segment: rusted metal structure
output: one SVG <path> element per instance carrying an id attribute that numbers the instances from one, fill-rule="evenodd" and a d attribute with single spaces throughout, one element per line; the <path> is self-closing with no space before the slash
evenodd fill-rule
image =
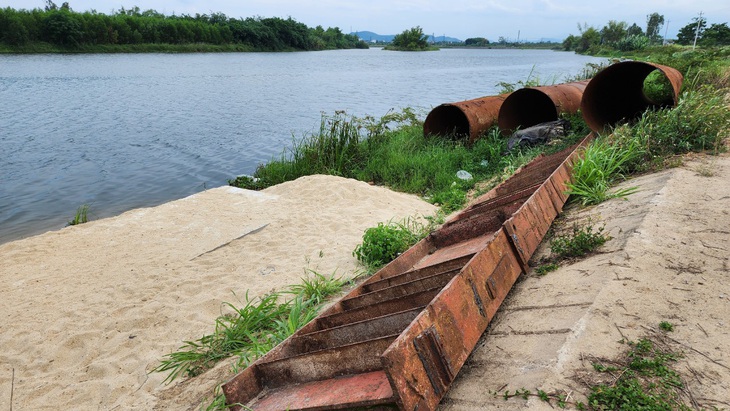
<path id="1" fill-rule="evenodd" d="M 646 62 L 632 61 L 626 61 L 613 64 L 604 69 L 593 78 L 585 89 L 581 105 L 581 109 L 585 120 L 591 129 L 597 132 L 603 131 L 605 127 L 614 125 L 621 121 L 634 119 L 638 117 L 647 109 L 651 107 L 670 107 L 677 104 L 683 80 L 682 74 L 677 70 L 671 67 Z M 668 80 L 672 88 L 672 94 L 664 101 L 651 101 L 644 92 L 644 81 L 654 70 L 659 70 Z"/>
<path id="2" fill-rule="evenodd" d="M 540 123 L 557 120 L 560 113 L 575 113 L 581 108 L 581 100 L 588 81 L 582 81 L 555 85 L 523 88 L 512 93 L 505 99 L 499 111 L 498 122 L 500 128 L 504 134 L 512 134 L 516 129 L 529 127 Z"/>
<path id="3" fill-rule="evenodd" d="M 424 136 L 435 135 L 442 136 L 453 135 L 459 137 L 467 137 L 470 145 L 497 122 L 498 114 L 504 100 L 510 94 L 502 94 L 497 96 L 491 96 L 459 102 L 442 104 L 433 109 L 424 120 Z"/>
<path id="4" fill-rule="evenodd" d="M 580 153 L 573 147 L 562 152 L 537 158 L 385 267 L 278 346 L 226 383 L 223 388 L 228 404 L 241 404 L 252 410 L 315 410 L 375 408 L 425 411 L 435 409 L 519 275 L 526 270 L 527 262 L 567 200 L 566 184 L 570 179 L 572 164 Z"/>

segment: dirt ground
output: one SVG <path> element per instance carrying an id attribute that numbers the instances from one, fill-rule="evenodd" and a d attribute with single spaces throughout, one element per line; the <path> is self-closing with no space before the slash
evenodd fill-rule
<path id="1" fill-rule="evenodd" d="M 673 351 L 684 354 L 676 365 L 687 387 L 685 398 L 706 409 L 730 407 L 730 155 L 717 157 L 695 157 L 679 167 L 624 182 L 621 187 L 638 187 L 640 191 L 624 199 L 614 199 L 590 208 L 569 207 L 556 225 L 556 229 L 572 227 L 574 222 L 605 226 L 605 232 L 612 237 L 595 255 L 541 276 L 532 271 L 519 280 L 441 404 L 441 410 L 527 409 L 552 410 L 556 402 L 550 405 L 536 397 L 504 399 L 491 393 L 520 389 L 567 393 L 572 401 L 585 401 L 589 391 L 581 378 L 582 373 L 592 367 L 589 358 L 616 358 L 627 349 L 626 340 L 635 341 L 658 331 L 660 322 L 666 321 L 674 325 L 674 332 L 665 333 Z M 534 260 L 550 253 L 544 241 Z"/>

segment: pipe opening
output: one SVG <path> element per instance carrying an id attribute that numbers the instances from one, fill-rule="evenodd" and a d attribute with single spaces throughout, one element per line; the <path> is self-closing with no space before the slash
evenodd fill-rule
<path id="1" fill-rule="evenodd" d="M 450 104 L 443 104 L 433 109 L 428 115 L 424 123 L 424 135 L 447 136 L 458 138 L 468 137 L 470 133 L 469 126 L 469 122 L 463 111 L 459 108 Z"/>
<path id="2" fill-rule="evenodd" d="M 657 69 L 650 73 L 643 82 L 643 91 L 646 98 L 653 106 L 666 107 L 670 107 L 674 105 L 673 89 L 672 85 L 668 78 L 664 73 Z"/>
<path id="3" fill-rule="evenodd" d="M 553 101 L 544 92 L 534 89 L 528 88 L 524 88 L 514 92 L 506 98 L 499 112 L 498 121 L 499 126 L 503 134 L 507 135 L 512 133 L 519 128 L 523 129 L 543 122 L 554 121 L 558 119 L 558 111 Z"/>
<path id="4" fill-rule="evenodd" d="M 657 108 L 670 107 L 676 104 L 682 81 L 682 75 L 674 68 L 642 62 L 627 61 L 611 65 L 597 74 L 586 87 L 581 105 L 582 112 L 585 120 L 592 130 L 599 132 L 623 122 L 631 121 L 639 117 L 649 108 Z"/>

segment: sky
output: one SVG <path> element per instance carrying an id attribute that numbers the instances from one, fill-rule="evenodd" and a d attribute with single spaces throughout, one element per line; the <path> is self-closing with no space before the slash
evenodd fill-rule
<path id="1" fill-rule="evenodd" d="M 471 37 L 484 37 L 494 42 L 500 37 L 510 40 L 538 41 L 542 39 L 563 39 L 570 34 L 579 34 L 577 25 L 586 23 L 600 29 L 610 20 L 625 21 L 630 25 L 634 23 L 645 29 L 647 15 L 656 12 L 665 17 L 665 26 L 660 33 L 670 38 L 676 37 L 677 31 L 689 23 L 702 12 L 709 24 L 730 22 L 730 0 L 465 0 L 223 0 L 69 0 L 69 6 L 76 11 L 94 10 L 107 14 L 115 10 L 137 6 L 143 10 L 152 9 L 165 14 L 208 14 L 219 11 L 230 17 L 241 18 L 257 16 L 291 18 L 309 26 L 338 27 L 344 32 L 359 31 L 371 31 L 381 35 L 396 34 L 416 26 L 421 26 L 426 34 L 433 34 L 437 37 L 444 35 L 464 40 Z M 23 9 L 43 8 L 44 0 L 22 0 L 6 1 L 0 0 L 0 7 Z"/>

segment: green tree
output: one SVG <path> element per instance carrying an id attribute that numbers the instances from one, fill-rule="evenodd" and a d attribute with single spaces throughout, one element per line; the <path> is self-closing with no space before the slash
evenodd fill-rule
<path id="1" fill-rule="evenodd" d="M 659 14 L 655 12 L 647 16 L 647 21 L 646 36 L 653 42 L 657 43 L 661 41 L 660 31 L 663 26 L 665 21 L 664 16 Z"/>
<path id="2" fill-rule="evenodd" d="M 701 44 L 704 46 L 717 46 L 730 45 L 730 26 L 729 28 L 726 22 L 721 24 L 713 24 L 702 33 Z"/>
<path id="3" fill-rule="evenodd" d="M 50 42 L 57 45 L 68 47 L 78 47 L 83 36 L 81 29 L 82 27 L 77 15 L 67 10 L 59 10 L 50 12 L 44 21 L 44 31 L 46 39 Z"/>
<path id="4" fill-rule="evenodd" d="M 485 38 L 479 37 L 476 38 L 467 38 L 464 42 L 466 46 L 476 46 L 483 47 L 488 45 L 490 41 Z"/>
<path id="5" fill-rule="evenodd" d="M 639 26 L 635 23 L 633 23 L 627 30 L 627 36 L 638 35 L 644 36 L 644 33 L 640 26 Z"/>
<path id="6" fill-rule="evenodd" d="M 581 34 L 575 49 L 577 52 L 582 53 L 588 51 L 591 47 L 599 45 L 601 40 L 601 35 L 599 31 L 593 27 L 586 24 L 588 23 L 584 23 L 582 27 L 579 23 L 578 28 Z"/>
<path id="7" fill-rule="evenodd" d="M 574 50 L 576 49 L 581 38 L 571 34 L 563 41 L 562 46 L 565 51 L 569 51 Z"/>
<path id="8" fill-rule="evenodd" d="M 681 28 L 678 33 L 677 38 L 677 43 L 684 45 L 688 45 L 693 44 L 697 31 L 700 38 L 706 26 L 706 19 L 694 17 L 692 22 Z M 699 27 L 697 26 L 699 21 Z"/>
<path id="9" fill-rule="evenodd" d="M 428 49 L 427 35 L 424 35 L 423 30 L 420 26 L 416 26 L 397 35 L 393 38 L 392 44 L 396 49 L 413 51 L 424 50 Z"/>
<path id="10" fill-rule="evenodd" d="M 3 32 L 0 32 L 0 40 L 7 44 L 15 46 L 21 46 L 26 44 L 30 39 L 29 33 L 19 16 L 15 15 L 12 15 L 1 25 L 4 26 Z"/>
<path id="11" fill-rule="evenodd" d="M 618 22 L 614 20 L 610 20 L 606 26 L 601 30 L 601 34 L 603 39 L 603 42 L 609 44 L 614 44 L 622 39 L 626 37 L 628 25 L 625 21 Z"/>

